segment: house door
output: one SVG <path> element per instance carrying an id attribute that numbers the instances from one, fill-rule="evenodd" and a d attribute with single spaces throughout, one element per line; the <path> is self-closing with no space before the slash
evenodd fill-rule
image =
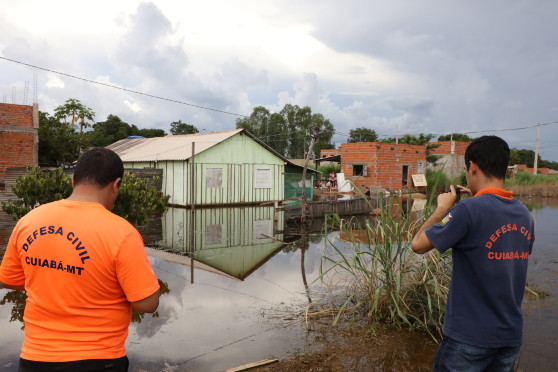
<path id="1" fill-rule="evenodd" d="M 407 188 L 408 182 L 408 174 L 409 166 L 407 165 L 403 165 L 402 168 L 402 188 Z"/>

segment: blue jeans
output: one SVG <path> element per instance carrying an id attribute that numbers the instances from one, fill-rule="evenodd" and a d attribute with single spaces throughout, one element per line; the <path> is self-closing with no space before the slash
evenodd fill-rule
<path id="1" fill-rule="evenodd" d="M 469 372 L 478 371 L 490 371 L 513 372 L 515 363 L 520 350 L 520 346 L 514 347 L 488 348 L 474 346 L 459 342 L 448 337 L 444 336 L 436 355 L 433 368 L 434 372 L 449 371 Z"/>

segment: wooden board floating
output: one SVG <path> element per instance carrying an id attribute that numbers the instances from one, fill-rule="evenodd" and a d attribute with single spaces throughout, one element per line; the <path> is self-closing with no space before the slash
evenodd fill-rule
<path id="1" fill-rule="evenodd" d="M 278 359 L 265 359 L 263 360 L 254 362 L 240 366 L 233 368 L 228 369 L 224 372 L 236 372 L 245 371 L 253 368 L 262 366 L 278 362 Z"/>

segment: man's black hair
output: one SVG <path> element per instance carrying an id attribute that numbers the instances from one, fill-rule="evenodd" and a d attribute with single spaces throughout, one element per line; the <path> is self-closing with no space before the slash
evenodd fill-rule
<path id="1" fill-rule="evenodd" d="M 104 187 L 118 178 L 123 178 L 124 172 L 123 164 L 121 159 L 114 151 L 104 148 L 94 148 L 87 151 L 81 155 L 76 164 L 73 178 L 74 180 L 74 185 L 85 184 L 91 184 Z"/>
<path id="2" fill-rule="evenodd" d="M 465 154 L 465 162 L 468 171 L 470 166 L 470 161 L 474 162 L 486 176 L 501 179 L 505 179 L 510 156 L 510 151 L 507 143 L 499 137 L 495 136 L 482 136 L 472 141 L 467 148 Z"/>

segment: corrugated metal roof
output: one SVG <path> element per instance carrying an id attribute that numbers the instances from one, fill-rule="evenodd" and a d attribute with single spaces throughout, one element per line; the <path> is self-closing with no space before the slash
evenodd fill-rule
<path id="1" fill-rule="evenodd" d="M 208 133 L 200 133 L 184 135 L 170 135 L 163 137 L 136 139 L 123 139 L 106 147 L 116 152 L 121 158 L 123 162 L 158 161 L 175 160 L 184 160 L 189 159 L 192 155 L 192 144 L 195 143 L 195 155 L 200 153 L 217 144 L 231 137 L 245 129 L 237 129 L 229 131 Z"/>

